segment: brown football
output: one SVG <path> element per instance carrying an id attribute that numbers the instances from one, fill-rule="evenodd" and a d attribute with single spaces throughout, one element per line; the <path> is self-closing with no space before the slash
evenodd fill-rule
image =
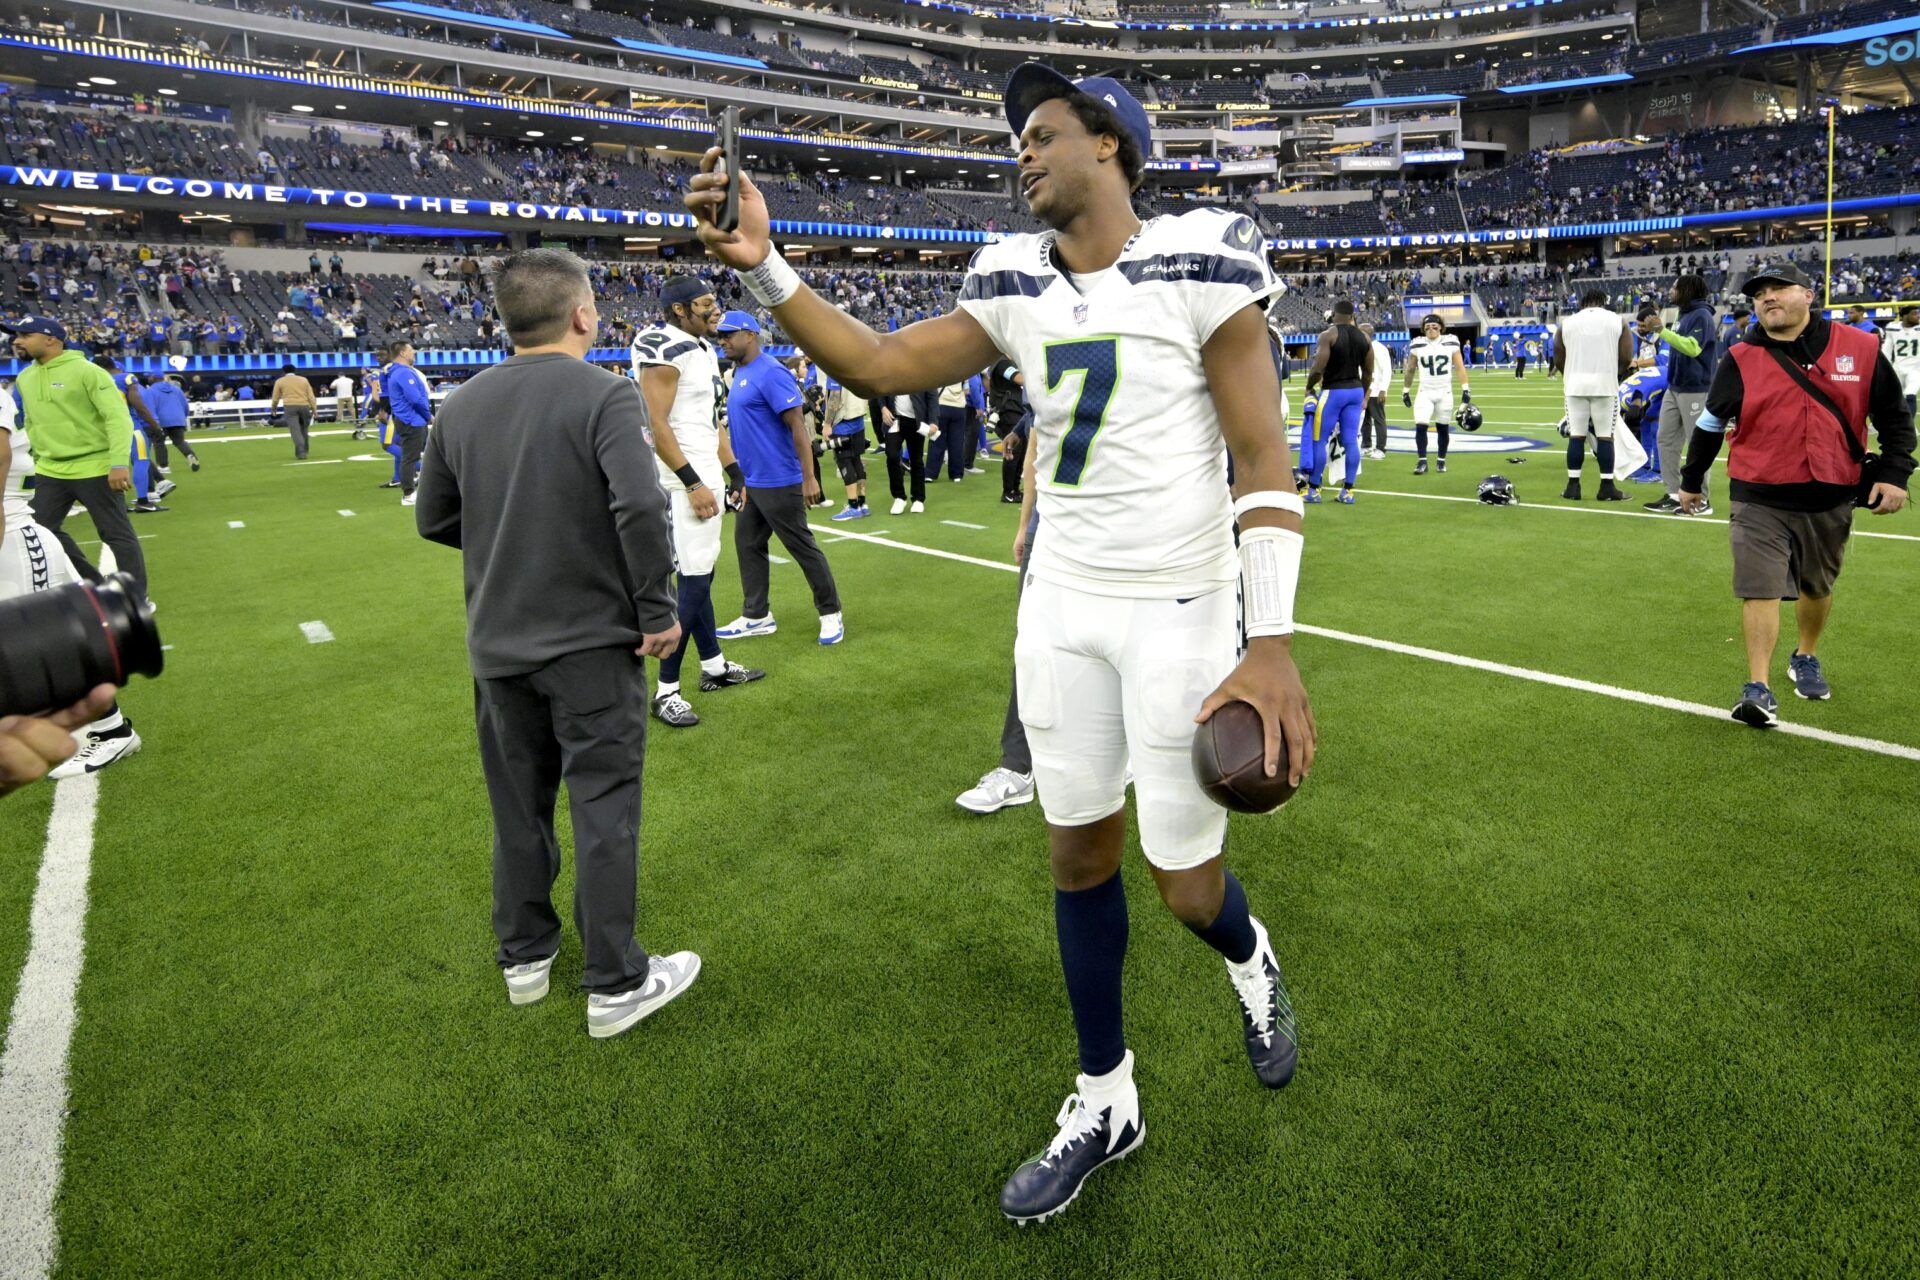
<path id="1" fill-rule="evenodd" d="M 1235 701 L 1220 707 L 1196 732 L 1191 754 L 1197 781 L 1210 798 L 1231 811 L 1266 814 L 1283 804 L 1298 790 L 1288 779 L 1288 759 L 1285 739 L 1281 739 L 1277 775 L 1268 778 L 1263 768 L 1264 736 L 1259 711 L 1246 701 Z"/>

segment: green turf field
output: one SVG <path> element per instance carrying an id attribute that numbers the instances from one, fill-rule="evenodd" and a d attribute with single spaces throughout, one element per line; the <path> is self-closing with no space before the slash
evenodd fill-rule
<path id="1" fill-rule="evenodd" d="M 1234 819 L 1228 856 L 1287 966 L 1305 1048 L 1296 1082 L 1270 1095 L 1246 1067 L 1234 994 L 1216 957 L 1161 909 L 1140 859 L 1130 856 L 1129 1034 L 1150 1138 L 1051 1225 L 1016 1232 L 995 1207 L 1002 1179 L 1045 1140 L 1075 1071 L 1037 806 L 975 819 L 952 798 L 994 763 L 1013 633 L 1014 574 L 889 543 L 1004 562 L 1014 521 L 991 474 L 933 486 L 927 515 L 869 518 L 831 547 L 850 638 L 821 650 L 797 569 L 775 567 L 776 636 L 732 645 L 767 681 L 695 701 L 705 724 L 652 737 L 642 853 L 642 940 L 703 953 L 705 970 L 690 994 L 618 1040 L 588 1040 L 571 930 L 545 1003 L 510 1008 L 490 956 L 488 814 L 473 742 L 457 555 L 416 537 L 366 445 L 323 433 L 304 467 L 282 441 L 210 441 L 163 514 L 141 517 L 169 670 L 125 696 L 146 750 L 102 775 L 58 1220 L 61 1275 L 1183 1276 L 1913 1275 L 1920 1266 L 1912 1209 L 1920 1200 L 1920 901 L 1914 760 L 1305 634 L 1296 645 L 1322 734 L 1314 776 L 1280 814 Z M 1558 438 L 1522 463 L 1458 455 L 1450 474 L 1413 477 L 1405 454 L 1367 465 L 1358 506 L 1312 509 L 1299 616 L 1315 626 L 1716 707 L 1732 705 L 1744 676 L 1723 517 L 1696 522 L 1385 495 L 1469 496 L 1488 471 L 1510 474 L 1525 502 L 1559 507 Z M 1834 701 L 1783 700 L 1783 719 L 1909 748 L 1920 523 L 1901 515 L 1854 541 L 1824 650 Z M 13 991 L 50 801 L 43 787 L 0 810 L 0 990 Z M 1488 428 L 1553 438 L 1558 385 L 1487 372 L 1477 380 Z M 739 610 L 730 549 L 715 594 L 723 621 Z"/>

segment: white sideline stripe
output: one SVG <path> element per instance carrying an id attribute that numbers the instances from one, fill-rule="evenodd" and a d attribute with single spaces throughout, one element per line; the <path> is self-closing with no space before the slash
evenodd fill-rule
<path id="1" fill-rule="evenodd" d="M 1730 722 L 1730 709 L 1575 678 L 1306 624 L 1295 625 L 1301 633 L 1496 674 L 1653 707 Z M 1920 763 L 1920 747 L 1836 732 L 1782 720 L 1774 728 L 1775 732 Z M 846 533 L 846 537 L 974 565 L 1017 573 L 1018 566 L 861 534 Z"/>
<path id="2" fill-rule="evenodd" d="M 320 460 L 301 460 L 282 464 L 289 467 L 297 466 L 330 465 L 344 464 L 347 459 L 324 459 Z"/>
<path id="3" fill-rule="evenodd" d="M 323 621 L 317 621 L 299 623 L 300 629 L 307 640 L 311 644 L 319 644 L 333 641 L 335 637 L 331 631 Z"/>
<path id="4" fill-rule="evenodd" d="M 231 529 L 241 529 L 245 527 L 244 521 L 229 521 L 227 526 Z"/>
<path id="5" fill-rule="evenodd" d="M 41 1278 L 51 1273 L 58 1244 L 54 1208 L 61 1178 L 63 1129 L 67 1109 L 69 1052 L 77 1015 L 76 996 L 83 963 L 85 914 L 99 779 L 94 773 L 57 783 L 45 852 L 29 918 L 30 945 L 12 1007 L 4 1055 L 0 1060 L 0 1206 L 0 1276 Z"/>
<path id="6" fill-rule="evenodd" d="M 1566 503 L 1560 504 L 1518 502 L 1509 505 L 1531 509 L 1584 514 L 1652 519 L 1666 522 L 1725 527 L 1730 521 L 1714 517 L 1688 516 L 1684 517 L 1636 510 L 1618 510 L 1596 505 Z M 1466 503 L 1478 503 L 1477 497 L 1415 493 L 1400 491 L 1359 489 L 1359 494 Z M 1920 542 L 1920 535 L 1900 534 L 1861 529 L 1856 527 L 1851 536 L 1913 542 Z"/>
<path id="7" fill-rule="evenodd" d="M 88 546 L 105 546 L 104 541 L 97 539 L 76 540 L 77 545 Z M 149 535 L 136 535 L 137 540 L 150 540 L 158 535 L 147 534 Z"/>
<path id="8" fill-rule="evenodd" d="M 343 517 L 353 517 L 355 512 L 345 509 L 338 509 L 338 514 Z"/>
<path id="9" fill-rule="evenodd" d="M 985 530 L 988 526 L 953 520 L 947 520 L 943 519 L 940 523 L 952 526 L 973 530 Z"/>
<path id="10" fill-rule="evenodd" d="M 289 438 L 285 431 L 267 434 L 232 435 L 204 434 L 190 437 L 190 442 L 196 445 L 203 443 L 221 443 L 271 440 L 285 443 Z M 308 434 L 312 438 L 346 435 L 352 433 L 350 428 L 331 430 L 310 430 Z"/>

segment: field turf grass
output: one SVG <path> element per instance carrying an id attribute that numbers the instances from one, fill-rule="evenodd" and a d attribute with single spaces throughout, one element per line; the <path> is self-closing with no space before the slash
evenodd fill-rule
<path id="1" fill-rule="evenodd" d="M 491 960 L 488 811 L 473 742 L 457 554 L 419 540 L 384 478 L 368 444 L 322 434 L 306 467 L 280 442 L 211 439 L 163 514 L 143 517 L 168 671 L 124 697 L 147 748 L 103 776 L 59 1213 L 61 1275 L 1224 1276 L 1915 1274 L 1920 1193 L 1920 891 L 1914 762 L 1307 636 L 1296 646 L 1321 729 L 1319 766 L 1279 815 L 1233 819 L 1228 858 L 1276 941 L 1302 1022 L 1303 1066 L 1288 1090 L 1262 1091 L 1244 1060 L 1234 994 L 1217 958 L 1161 909 L 1137 852 L 1125 864 L 1133 920 L 1126 1007 L 1149 1140 L 1050 1225 L 1016 1231 L 996 1210 L 1004 1176 L 1046 1141 L 1075 1069 L 1037 806 L 976 819 L 952 799 L 993 763 L 1009 674 L 1015 575 L 859 540 L 832 543 L 849 639 L 821 650 L 798 570 L 775 567 L 776 636 L 730 646 L 768 680 L 694 701 L 704 724 L 651 737 L 642 854 L 642 941 L 706 958 L 693 991 L 618 1040 L 588 1039 L 571 928 L 544 1004 L 510 1008 Z M 1458 455 L 1451 473 L 1414 478 L 1405 454 L 1368 465 L 1359 505 L 1311 510 L 1300 617 L 1326 627 L 1728 707 L 1744 677 L 1724 525 L 1385 497 L 1369 488 L 1467 497 L 1487 471 L 1512 475 L 1524 501 L 1555 504 L 1565 471 L 1553 450 L 1517 463 Z M 1912 746 L 1918 540 L 1855 539 L 1824 650 L 1834 701 L 1800 703 L 1780 671 L 1783 717 Z M 854 531 L 1004 561 L 1014 522 L 992 474 L 933 485 L 927 515 L 870 518 Z M 13 990 L 50 798 L 43 787 L 0 810 L 0 989 Z M 1558 385 L 1482 373 L 1488 427 L 1553 437 Z M 739 606 L 730 548 L 715 593 L 723 621 Z M 1912 515 L 1861 527 L 1920 535 Z M 298 624 L 314 619 L 337 639 L 309 645 Z"/>

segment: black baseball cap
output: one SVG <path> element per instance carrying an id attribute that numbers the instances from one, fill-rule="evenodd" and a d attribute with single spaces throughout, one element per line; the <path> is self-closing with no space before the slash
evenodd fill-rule
<path id="1" fill-rule="evenodd" d="M 39 316 L 27 316 L 17 320 L 0 322 L 0 329 L 15 336 L 38 334 L 50 336 L 64 343 L 68 340 L 68 333 L 64 326 L 56 320 L 49 317 Z"/>
<path id="2" fill-rule="evenodd" d="M 1749 297 L 1754 297 L 1761 288 L 1769 284 L 1789 284 L 1811 289 L 1813 285 L 1805 272 L 1791 262 L 1781 262 L 1760 267 L 1742 284 L 1742 292 Z"/>
<path id="3" fill-rule="evenodd" d="M 1043 102 L 1081 92 L 1109 106 L 1121 126 L 1137 143 L 1144 158 L 1151 155 L 1151 126 L 1145 110 L 1133 95 L 1120 81 L 1107 77 L 1088 77 L 1077 81 L 1069 79 L 1045 63 L 1030 62 L 1017 67 L 1008 79 L 1003 96 L 1007 118 L 1016 139 L 1022 134 L 1031 112 Z"/>

